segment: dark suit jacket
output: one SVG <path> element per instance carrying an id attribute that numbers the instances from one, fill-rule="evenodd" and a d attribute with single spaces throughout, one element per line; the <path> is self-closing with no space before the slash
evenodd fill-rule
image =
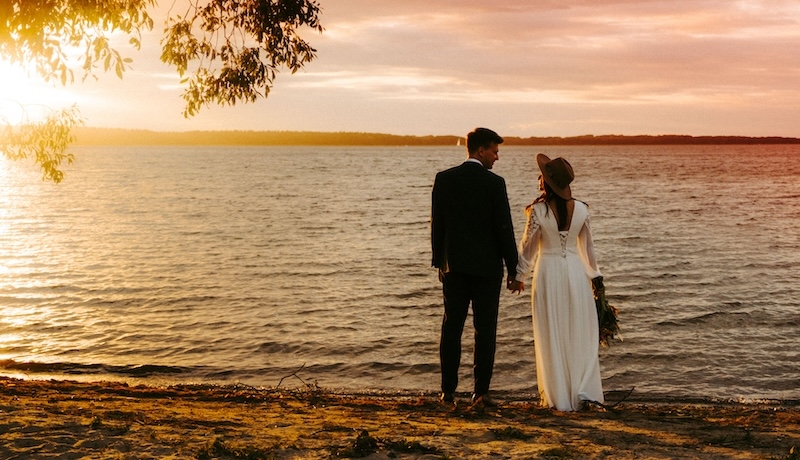
<path id="1" fill-rule="evenodd" d="M 432 237 L 432 265 L 447 273 L 451 271 L 480 276 L 503 277 L 503 261 L 510 276 L 515 276 L 518 257 L 506 187 L 504 179 L 476 163 L 468 161 L 460 165 L 438 173 L 433 186 L 431 227 Z"/>

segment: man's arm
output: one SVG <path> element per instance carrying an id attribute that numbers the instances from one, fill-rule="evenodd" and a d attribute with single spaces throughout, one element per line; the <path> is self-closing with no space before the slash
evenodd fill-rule
<path id="1" fill-rule="evenodd" d="M 518 255 L 509 202 L 505 182 L 502 177 L 497 176 L 500 180 L 500 184 L 497 201 L 495 208 L 497 212 L 495 219 L 501 252 L 506 266 L 509 279 L 514 279 L 516 274 L 516 269 L 518 262 Z"/>
<path id="2" fill-rule="evenodd" d="M 438 173 L 433 185 L 432 196 L 431 223 L 432 267 L 442 268 L 441 258 L 444 242 L 444 232 L 443 213 L 441 207 L 441 181 Z"/>

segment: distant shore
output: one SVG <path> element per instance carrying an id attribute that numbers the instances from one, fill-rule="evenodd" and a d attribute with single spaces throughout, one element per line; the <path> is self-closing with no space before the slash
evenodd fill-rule
<path id="1" fill-rule="evenodd" d="M 75 129 L 76 145 L 255 145 L 342 146 L 456 146 L 464 143 L 463 137 L 452 135 L 406 136 L 376 133 L 344 132 L 268 131 L 202 131 L 168 132 L 104 128 L 81 127 Z M 657 135 L 625 136 L 621 135 L 585 135 L 570 137 L 504 137 L 504 145 L 556 146 L 629 145 L 747 145 L 770 144 L 800 144 L 800 138 L 780 137 Z"/>
<path id="2" fill-rule="evenodd" d="M 123 383 L 19 380 L 0 376 L 0 458 L 48 458 L 248 458 L 259 459 L 328 458 L 413 459 L 526 458 L 615 458 L 777 459 L 794 460 L 800 458 L 800 407 L 797 402 L 748 404 L 675 402 L 623 402 L 611 409 L 595 406 L 586 412 L 562 413 L 537 407 L 535 401 L 519 400 L 506 396 L 497 409 L 470 408 L 465 395 L 456 407 L 439 404 L 434 395 L 364 395 L 331 393 L 312 385 L 293 389 L 190 385 L 163 387 L 130 386 Z"/>

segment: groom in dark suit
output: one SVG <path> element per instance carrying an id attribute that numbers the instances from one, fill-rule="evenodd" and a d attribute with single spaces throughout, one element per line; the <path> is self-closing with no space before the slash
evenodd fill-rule
<path id="1" fill-rule="evenodd" d="M 440 342 L 440 358 L 442 378 L 441 398 L 444 402 L 453 403 L 458 381 L 458 371 L 461 354 L 461 338 L 470 303 L 472 304 L 475 343 L 474 348 L 474 383 L 473 404 L 497 405 L 488 395 L 492 375 L 495 352 L 497 321 L 504 263 L 508 274 L 507 288 L 513 291 L 521 290 L 520 283 L 514 280 L 518 257 L 505 182 L 503 178 L 489 171 L 498 159 L 499 144 L 504 141 L 496 132 L 485 128 L 477 128 L 467 135 L 467 149 L 469 157 L 463 164 L 438 173 L 433 186 L 431 227 L 433 256 L 432 265 L 438 269 L 444 296 L 444 314 Z"/>

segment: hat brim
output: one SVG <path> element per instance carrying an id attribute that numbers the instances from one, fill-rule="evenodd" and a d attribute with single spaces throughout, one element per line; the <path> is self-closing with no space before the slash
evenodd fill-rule
<path id="1" fill-rule="evenodd" d="M 562 198 L 568 200 L 572 198 L 571 189 L 569 185 L 563 188 L 557 186 L 552 179 L 546 172 L 545 165 L 552 160 L 544 154 L 538 154 L 536 158 L 537 164 L 542 175 L 545 181 L 556 194 Z"/>

